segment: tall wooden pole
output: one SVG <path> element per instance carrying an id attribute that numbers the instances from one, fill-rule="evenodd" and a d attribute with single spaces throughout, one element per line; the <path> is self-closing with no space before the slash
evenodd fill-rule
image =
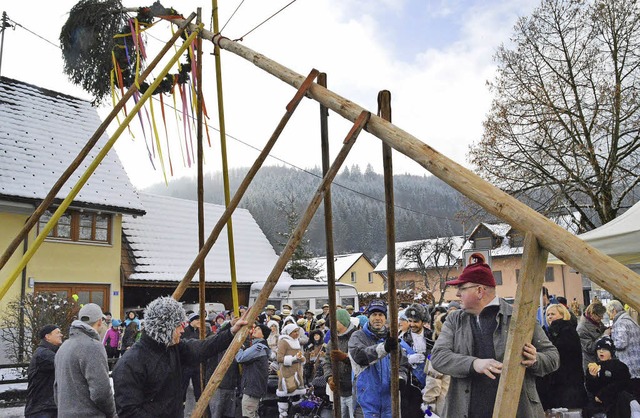
<path id="1" fill-rule="evenodd" d="M 331 194 L 331 188 L 329 184 L 326 190 L 324 198 L 325 234 L 326 244 L 326 256 L 327 280 L 330 310 L 333 314 L 329 315 L 331 333 L 330 337 L 332 349 L 336 350 L 339 349 L 338 340 L 336 310 L 336 293 L 335 274 L 334 251 Z M 321 150 L 322 154 L 322 162 L 323 176 L 326 176 L 330 166 L 329 153 L 328 118 L 328 109 L 324 106 L 320 105 Z M 339 362 L 331 361 L 332 374 L 335 387 L 335 391 L 333 394 L 333 407 L 334 417 L 341 417 L 340 386 L 340 370 L 342 366 Z M 320 73 L 318 77 L 318 84 L 324 87 L 327 87 L 327 80 L 326 73 Z"/>
<path id="2" fill-rule="evenodd" d="M 396 257 L 395 250 L 395 227 L 392 152 L 391 148 L 387 143 L 382 144 L 383 159 L 386 223 L 387 267 L 388 315 L 390 334 L 389 338 L 398 338 L 398 308 L 396 291 L 395 272 Z M 389 354 L 391 357 L 391 386 L 392 416 L 396 417 L 400 417 L 399 386 L 399 351 L 397 347 Z M 380 117 L 387 121 L 391 122 L 391 95 L 389 91 L 384 90 L 378 93 L 378 112 Z"/>
<path id="3" fill-rule="evenodd" d="M 303 236 L 311 220 L 323 199 L 327 188 L 332 181 L 345 160 L 357 137 L 366 124 L 369 117 L 369 112 L 363 112 L 345 139 L 345 143 L 328 172 L 317 189 L 300 221 L 291 235 L 255 302 L 246 315 L 249 325 L 243 327 L 234 337 L 200 397 L 192 414 L 192 418 L 201 417 L 208 405 L 209 400 L 217 388 L 238 351 L 244 342 L 249 332 L 249 328 L 267 301 L 285 267 Z"/>
<path id="4" fill-rule="evenodd" d="M 535 237 L 528 232 L 525 236 L 521 279 L 517 286 L 514 310 L 510 323 L 503 362 L 503 367 L 494 406 L 493 418 L 515 418 L 517 411 L 526 369 L 521 363 L 524 343 L 531 343 L 536 320 L 537 303 L 544 279 L 544 275 L 547 263 L 548 252 L 540 247 Z"/>
<path id="5" fill-rule="evenodd" d="M 53 202 L 57 194 L 75 171 L 81 164 L 115 118 L 128 101 L 138 89 L 135 82 L 127 91 L 116 105 L 107 116 L 81 150 L 76 157 L 62 174 L 42 201 L 28 219 L 23 227 L 6 249 L 0 258 L 0 270 L 4 267 L 22 241 L 28 233 L 38 221 L 44 212 Z M 140 82 L 144 81 L 158 64 L 175 42 L 184 32 L 186 28 L 197 15 L 193 12 L 188 18 L 180 23 L 180 27 L 167 43 L 163 47 L 159 53 L 138 77 Z"/>

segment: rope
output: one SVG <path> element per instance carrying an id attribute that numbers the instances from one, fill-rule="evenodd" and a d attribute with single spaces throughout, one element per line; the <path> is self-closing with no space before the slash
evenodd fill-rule
<path id="1" fill-rule="evenodd" d="M 292 1 L 273 14 L 248 32 L 239 38 L 233 41 L 240 41 L 244 39 L 244 37 L 245 37 L 258 28 L 271 19 L 277 15 L 292 4 L 296 2 L 298 0 L 292 0 Z"/>
<path id="2" fill-rule="evenodd" d="M 61 46 L 54 43 L 50 41 L 42 36 L 27 28 L 21 24 L 7 17 L 7 21 L 12 23 L 16 26 L 18 26 L 37 37 L 41 39 L 59 49 L 61 49 Z"/>
<path id="3" fill-rule="evenodd" d="M 220 30 L 219 32 L 222 33 L 228 24 L 234 16 L 238 10 L 243 4 L 245 0 L 242 0 L 240 3 Z"/>

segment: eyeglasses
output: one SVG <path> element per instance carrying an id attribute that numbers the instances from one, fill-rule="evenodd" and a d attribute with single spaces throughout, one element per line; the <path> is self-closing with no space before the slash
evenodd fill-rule
<path id="1" fill-rule="evenodd" d="M 480 287 L 480 285 L 474 285 L 470 286 L 464 287 L 459 287 L 457 288 L 458 292 L 462 292 L 464 290 L 472 288 Z"/>

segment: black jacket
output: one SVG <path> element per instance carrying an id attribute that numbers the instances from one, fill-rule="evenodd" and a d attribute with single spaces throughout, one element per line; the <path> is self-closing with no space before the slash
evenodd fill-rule
<path id="1" fill-rule="evenodd" d="M 625 391 L 629 391 L 629 386 L 631 377 L 628 366 L 617 359 L 613 359 L 606 361 L 596 363 L 601 367 L 598 375 L 594 377 L 587 370 L 586 377 L 586 384 L 587 390 L 602 401 L 602 404 L 607 408 L 615 405 L 619 394 Z"/>
<path id="2" fill-rule="evenodd" d="M 28 368 L 27 402 L 25 408 L 25 415 L 29 415 L 47 411 L 57 411 L 57 407 L 53 395 L 53 389 L 55 378 L 54 358 L 59 347 L 42 340 L 33 355 Z"/>
<path id="3" fill-rule="evenodd" d="M 234 337 L 228 329 L 204 340 L 183 340 L 177 345 L 166 347 L 143 333 L 140 341 L 132 346 L 117 363 L 112 374 L 115 392 L 115 400 L 118 416 L 122 418 L 132 417 L 139 418 L 171 418 L 183 416 L 182 375 L 183 367 L 198 363 L 219 353 L 227 348 Z"/>
<path id="4" fill-rule="evenodd" d="M 348 359 L 339 365 L 340 376 L 340 397 L 347 397 L 352 395 L 352 369 L 350 360 Z M 338 334 L 338 350 L 348 354 L 348 344 L 352 334 L 357 330 L 351 323 L 344 334 Z M 323 370 L 325 379 L 327 379 L 333 375 L 330 353 L 333 348 L 331 342 L 329 342 L 326 348 L 325 361 L 323 364 Z"/>
<path id="5" fill-rule="evenodd" d="M 557 319 L 548 328 L 549 339 L 558 350 L 560 357 L 560 365 L 558 369 L 542 378 L 542 384 L 538 385 L 539 392 L 544 409 L 563 407 L 568 408 L 579 408 L 585 405 L 586 399 L 586 393 L 584 389 L 584 378 L 582 364 L 582 346 L 574 324 L 569 320 L 563 320 Z"/>
<path id="6" fill-rule="evenodd" d="M 270 350 L 265 339 L 258 339 L 253 341 L 251 346 L 238 352 L 235 359 L 243 366 L 242 381 L 242 390 L 244 394 L 257 398 L 260 398 L 266 394 L 269 374 L 269 364 Z"/>

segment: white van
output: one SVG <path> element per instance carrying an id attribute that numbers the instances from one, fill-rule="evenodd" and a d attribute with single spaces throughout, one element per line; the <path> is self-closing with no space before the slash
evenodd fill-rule
<path id="1" fill-rule="evenodd" d="M 274 288 L 269 297 L 267 303 L 275 306 L 279 311 L 284 303 L 288 304 L 293 307 L 293 311 L 301 310 L 305 311 L 309 309 L 318 313 L 324 304 L 329 303 L 328 286 L 327 282 L 319 282 L 312 280 L 300 279 L 298 280 L 279 281 Z M 354 286 L 342 283 L 336 283 L 336 303 L 343 306 L 352 305 L 356 311 L 359 309 L 359 303 L 357 290 Z M 249 304 L 250 306 L 254 304 L 260 292 L 264 286 L 265 282 L 256 282 L 250 287 Z"/>

